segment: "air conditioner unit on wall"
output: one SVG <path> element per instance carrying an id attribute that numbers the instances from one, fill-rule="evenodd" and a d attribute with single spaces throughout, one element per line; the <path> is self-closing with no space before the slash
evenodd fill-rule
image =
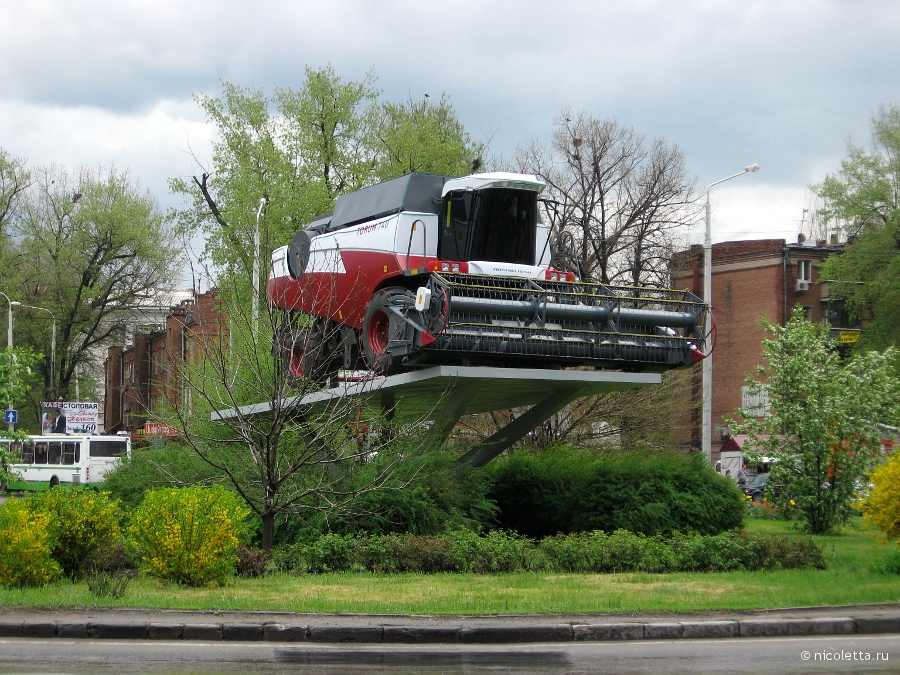
<path id="1" fill-rule="evenodd" d="M 796 292 L 804 292 L 809 290 L 811 281 L 807 280 L 799 279 L 796 282 Z"/>

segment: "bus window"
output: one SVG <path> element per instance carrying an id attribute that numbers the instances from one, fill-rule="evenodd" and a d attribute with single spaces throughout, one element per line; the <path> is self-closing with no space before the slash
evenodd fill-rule
<path id="1" fill-rule="evenodd" d="M 40 442 L 35 444 L 34 457 L 34 464 L 47 464 L 48 444 L 44 442 Z"/>
<path id="2" fill-rule="evenodd" d="M 90 453 L 92 457 L 118 457 L 126 454 L 127 445 L 126 441 L 122 439 L 98 440 L 92 439 L 90 442 Z"/>
<path id="3" fill-rule="evenodd" d="M 49 445 L 49 450 L 47 463 L 56 465 L 60 464 L 61 456 L 61 443 L 57 442 L 51 442 Z"/>
<path id="4" fill-rule="evenodd" d="M 24 443 L 20 442 L 15 442 L 10 445 L 10 450 L 14 457 L 19 457 L 19 462 L 31 464 L 34 459 L 34 449 L 32 444 L 28 442 Z"/>
<path id="5" fill-rule="evenodd" d="M 77 448 L 77 444 L 72 442 L 64 442 L 62 445 L 62 454 L 61 463 L 65 465 L 72 465 L 76 463 Z"/>

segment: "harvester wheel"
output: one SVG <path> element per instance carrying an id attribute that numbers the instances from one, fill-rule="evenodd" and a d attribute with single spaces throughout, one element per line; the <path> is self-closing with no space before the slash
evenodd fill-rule
<path id="1" fill-rule="evenodd" d="M 391 319 L 388 308 L 392 298 L 407 293 L 405 289 L 393 287 L 380 291 L 373 296 L 367 306 L 361 332 L 360 345 L 368 368 L 381 375 L 388 375 L 399 372 L 399 364 L 394 361 L 389 350 L 391 335 L 390 329 Z"/>
<path id="2" fill-rule="evenodd" d="M 315 380 L 321 375 L 319 365 L 320 357 L 320 342 L 316 333 L 305 328 L 297 328 L 291 332 L 283 342 L 282 353 L 282 360 L 290 385 L 296 385 L 304 378 L 309 378 Z"/>

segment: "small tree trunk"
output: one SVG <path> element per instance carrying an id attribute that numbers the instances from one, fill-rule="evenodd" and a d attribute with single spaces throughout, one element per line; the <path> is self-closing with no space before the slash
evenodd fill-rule
<path id="1" fill-rule="evenodd" d="M 276 514 L 274 510 L 268 509 L 262 516 L 262 523 L 261 546 L 262 550 L 268 553 L 271 552 L 273 545 L 274 526 Z"/>

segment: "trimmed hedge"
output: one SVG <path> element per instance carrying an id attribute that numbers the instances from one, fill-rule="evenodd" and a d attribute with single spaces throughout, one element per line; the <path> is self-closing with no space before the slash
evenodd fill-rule
<path id="1" fill-rule="evenodd" d="M 311 544 L 299 544 L 276 551 L 275 562 L 281 570 L 294 573 L 361 572 L 399 573 L 403 572 L 424 573 L 448 572 L 471 573 L 492 573 L 538 571 L 563 573 L 668 572 L 716 572 L 721 571 L 826 568 L 823 549 L 812 538 L 754 535 L 732 532 L 715 535 L 679 534 L 669 537 L 640 535 L 621 530 L 608 534 L 601 531 L 549 537 L 536 541 L 517 534 L 497 530 L 482 536 L 464 529 L 445 536 L 422 536 L 398 534 L 359 536 L 327 534 Z"/>
<path id="2" fill-rule="evenodd" d="M 498 503 L 500 527 L 538 538 L 563 533 L 622 530 L 648 535 L 688 532 L 711 535 L 733 530 L 743 525 L 744 507 L 742 494 L 731 481 L 722 477 L 699 455 L 628 453 L 597 453 L 560 447 L 536 453 L 520 451 L 499 459 L 486 468 L 493 485 L 488 495 Z"/>

